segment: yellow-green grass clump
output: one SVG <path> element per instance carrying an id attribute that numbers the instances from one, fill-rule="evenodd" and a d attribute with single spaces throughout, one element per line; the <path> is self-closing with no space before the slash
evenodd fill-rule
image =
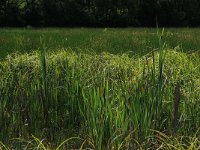
<path id="1" fill-rule="evenodd" d="M 76 53 L 69 49 L 46 53 L 41 51 L 21 55 L 15 54 L 10 55 L 0 62 L 0 131 L 0 139 L 5 143 L 12 144 L 11 138 L 27 139 L 31 138 L 31 134 L 45 141 L 58 145 L 65 139 L 74 136 L 78 137 L 82 139 L 73 144 L 69 144 L 67 148 L 73 148 L 88 147 L 96 149 L 117 149 L 157 148 L 164 146 L 169 149 L 173 147 L 177 148 L 184 147 L 199 148 L 199 132 L 197 132 L 200 126 L 200 98 L 200 62 L 199 55 L 195 53 L 189 55 L 184 53 L 173 50 L 163 50 L 150 53 L 142 57 L 130 56 L 128 54 L 116 55 L 105 53 L 98 54 L 94 53 Z M 172 135 L 178 137 L 173 140 L 169 140 Z"/>

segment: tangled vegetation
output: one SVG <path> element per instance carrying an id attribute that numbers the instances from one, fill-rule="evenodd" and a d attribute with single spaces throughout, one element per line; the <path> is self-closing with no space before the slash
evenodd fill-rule
<path id="1" fill-rule="evenodd" d="M 187 54 L 174 50 L 166 49 L 162 45 L 159 51 L 152 52 L 142 57 L 130 56 L 127 54 L 117 55 L 106 53 L 77 53 L 69 49 L 46 53 L 43 51 L 38 51 L 20 55 L 16 54 L 8 55 L 5 59 L 0 61 L 0 130 L 1 147 L 7 149 L 33 149 L 36 147 L 42 149 L 54 149 L 57 144 L 57 149 L 74 149 L 78 148 L 83 149 L 87 148 L 96 149 L 157 149 L 200 149 L 200 143 L 199 139 L 200 135 L 199 126 L 200 128 L 200 101 L 199 97 L 200 89 L 200 58 L 198 53 Z M 10 145 L 9 148 L 4 145 Z"/>

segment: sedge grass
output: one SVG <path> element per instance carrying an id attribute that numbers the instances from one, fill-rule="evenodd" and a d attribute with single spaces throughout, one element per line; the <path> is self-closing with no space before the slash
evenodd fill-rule
<path id="1" fill-rule="evenodd" d="M 199 99 L 200 81 L 199 76 L 200 72 L 199 63 L 200 62 L 198 54 L 187 54 L 173 50 L 169 50 L 163 47 L 161 51 L 150 53 L 140 58 L 126 54 L 120 55 L 115 55 L 107 53 L 95 54 L 76 53 L 69 49 L 56 52 L 51 52 L 44 54 L 40 52 L 36 52 L 20 55 L 16 54 L 10 55 L 5 59 L 0 62 L 1 116 L 1 133 L 0 137 L 3 142 L 9 144 L 9 139 L 16 138 L 29 138 L 32 133 L 40 139 L 44 139 L 45 143 L 53 143 L 57 145 L 66 139 L 74 136 L 83 138 L 87 142 L 81 141 L 73 144 L 71 148 L 79 146 L 83 148 L 88 146 L 94 149 L 128 149 L 147 148 L 151 146 L 151 143 L 148 144 L 147 138 L 155 135 L 149 130 L 152 129 L 170 135 L 174 130 L 173 122 L 174 122 L 173 112 L 174 90 L 177 83 L 181 81 L 180 89 L 181 93 L 180 100 L 179 109 L 176 115 L 176 133 L 177 137 L 186 136 L 191 137 L 197 132 L 200 122 Z M 198 148 L 199 142 L 199 134 L 196 134 L 195 139 L 189 147 L 194 146 Z M 35 138 L 39 146 L 42 144 Z M 176 144 L 172 144 L 176 148 Z"/>

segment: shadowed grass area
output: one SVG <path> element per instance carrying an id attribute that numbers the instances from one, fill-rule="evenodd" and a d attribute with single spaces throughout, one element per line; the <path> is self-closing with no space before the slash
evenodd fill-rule
<path id="1" fill-rule="evenodd" d="M 62 28 L 29 29 L 18 29 L 8 28 L 6 29 L 0 29 L 0 58 L 4 58 L 8 54 L 15 52 L 20 52 L 22 53 L 44 48 L 43 45 L 44 43 L 48 50 L 52 50 L 66 48 L 71 48 L 75 51 L 79 51 L 80 49 L 85 52 L 90 51 L 99 52 L 107 52 L 115 54 L 122 54 L 125 52 L 130 52 L 134 55 L 135 54 L 141 56 L 149 52 L 154 48 L 157 48 L 159 45 L 156 34 L 157 34 L 157 29 L 145 28 L 130 28 L 124 29 L 116 28 L 118 29 L 110 28 L 92 28 L 94 29 L 80 28 L 68 29 Z M 164 30 L 167 32 L 163 35 L 163 40 L 168 43 L 169 48 L 177 48 L 181 49 L 186 52 L 191 51 L 195 51 L 200 50 L 200 29 L 196 28 L 192 29 L 188 28 L 169 28 Z M 43 39 L 43 43 L 40 42 L 40 37 L 44 38 Z"/>
<path id="2" fill-rule="evenodd" d="M 36 138 L 43 139 L 42 142 L 46 145 L 53 142 L 53 147 L 60 144 L 65 139 L 72 137 L 79 137 L 82 139 L 65 145 L 64 149 L 70 149 L 84 147 L 88 147 L 94 149 L 136 149 L 140 148 L 146 149 L 151 146 L 152 150 L 163 146 L 167 148 L 199 148 L 199 138 L 200 114 L 199 96 L 200 90 L 200 58 L 198 53 L 188 54 L 174 50 L 166 49 L 164 44 L 161 43 L 160 50 L 149 53 L 141 57 L 130 55 L 125 53 L 116 55 L 108 53 L 78 53 L 71 50 L 61 50 L 49 52 L 34 52 L 21 55 L 17 54 L 10 55 L 0 62 L 0 127 L 1 125 L 0 139 L 5 143 L 19 149 L 23 147 L 23 144 L 13 144 L 12 138 L 29 139 L 32 133 L 37 145 L 42 146 L 41 141 Z M 172 136 L 176 137 L 171 140 Z"/>

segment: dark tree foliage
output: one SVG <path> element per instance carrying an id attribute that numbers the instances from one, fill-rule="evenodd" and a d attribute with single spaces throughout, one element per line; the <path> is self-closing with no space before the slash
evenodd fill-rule
<path id="1" fill-rule="evenodd" d="M 156 25 L 163 26 L 200 26 L 200 0 L 0 0 L 0 26 L 67 26 L 106 26 L 117 27 L 136 26 L 140 26 L 155 27 Z"/>

